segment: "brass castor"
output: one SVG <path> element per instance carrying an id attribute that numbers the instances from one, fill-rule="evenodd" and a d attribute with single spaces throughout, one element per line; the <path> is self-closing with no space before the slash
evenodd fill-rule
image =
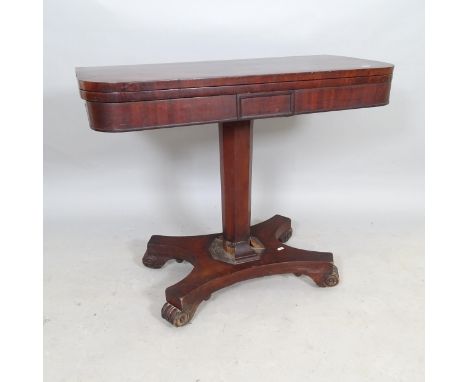
<path id="1" fill-rule="evenodd" d="M 168 321 L 168 322 L 177 327 L 183 326 L 190 322 L 194 314 L 195 309 L 180 310 L 180 309 L 167 302 L 163 306 L 161 312 L 162 317 Z"/>
<path id="2" fill-rule="evenodd" d="M 279 238 L 280 242 L 285 243 L 291 238 L 293 232 L 292 228 L 290 228 L 282 234 Z"/>
<path id="3" fill-rule="evenodd" d="M 163 267 L 165 263 L 170 259 L 165 257 L 150 254 L 149 255 L 148 250 L 143 257 L 142 262 L 144 266 L 155 269 L 159 269 Z"/>
<path id="4" fill-rule="evenodd" d="M 324 278 L 320 284 L 321 287 L 332 287 L 338 285 L 339 281 L 339 275 L 337 267 L 333 264 L 332 272 L 325 276 Z"/>

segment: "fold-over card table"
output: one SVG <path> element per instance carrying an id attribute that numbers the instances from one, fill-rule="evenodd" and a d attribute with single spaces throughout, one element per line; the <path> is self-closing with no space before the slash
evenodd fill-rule
<path id="1" fill-rule="evenodd" d="M 259 224 L 251 226 L 251 210 L 250 206 L 253 120 L 259 118 L 284 117 L 298 114 L 380 106 L 388 104 L 393 68 L 392 64 L 338 56 L 306 56 L 223 61 L 104 67 L 83 67 L 76 70 L 81 96 L 85 100 L 91 129 L 105 132 L 125 132 L 210 123 L 219 123 L 219 133 L 222 204 L 222 233 L 181 237 L 155 235 L 150 238 L 142 263 L 151 268 L 160 268 L 169 260 L 190 262 L 194 268 L 188 276 L 166 290 L 166 302 L 162 309 L 162 316 L 175 326 L 185 325 L 191 320 L 199 304 L 217 290 L 247 279 L 268 275 L 288 273 L 308 276 L 320 287 L 330 287 L 339 284 L 339 275 L 331 253 L 298 249 L 285 244 L 292 234 L 291 219 L 279 215 Z"/>

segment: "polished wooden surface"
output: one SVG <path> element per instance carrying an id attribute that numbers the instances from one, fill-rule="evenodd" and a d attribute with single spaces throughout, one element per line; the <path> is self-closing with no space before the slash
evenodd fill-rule
<path id="1" fill-rule="evenodd" d="M 339 277 L 337 269 L 333 263 L 333 254 L 325 252 L 308 251 L 291 247 L 285 244 L 292 235 L 291 219 L 277 215 L 268 220 L 251 227 L 252 234 L 264 243 L 265 250 L 259 260 L 241 264 L 230 264 L 213 259 L 208 252 L 211 244 L 220 234 L 180 237 L 153 235 L 148 243 L 147 250 L 143 258 L 143 263 L 149 268 L 161 268 L 168 260 L 187 261 L 194 266 L 193 270 L 180 282 L 166 289 L 166 297 L 167 303 L 162 306 L 162 317 L 175 326 L 183 326 L 191 320 L 197 308 L 202 301 L 208 300 L 213 292 L 238 282 L 254 278 L 278 274 L 292 273 L 298 276 L 304 275 L 309 277 L 320 287 L 333 287 L 339 283 Z"/>
<path id="2" fill-rule="evenodd" d="M 122 91 L 104 92 L 80 91 L 81 96 L 84 100 L 92 102 L 121 102 L 144 101 L 164 99 L 199 97 L 207 96 L 250 93 L 280 91 L 291 90 L 320 88 L 369 84 L 374 83 L 385 83 L 391 81 L 391 75 L 374 75 L 370 76 L 346 77 L 318 80 L 291 81 L 275 82 L 269 82 L 241 85 L 228 85 L 167 89 L 147 91 Z"/>
<path id="3" fill-rule="evenodd" d="M 271 82 L 298 81 L 316 79 L 326 79 L 340 77 L 349 77 L 383 75 L 391 74 L 393 65 L 385 63 L 348 57 L 325 55 L 282 57 L 234 60 L 138 65 L 98 67 L 81 67 L 76 69 L 80 89 L 87 91 L 109 92 L 116 91 L 144 91 L 149 90 L 208 86 L 233 85 Z"/>
<path id="4" fill-rule="evenodd" d="M 233 121 L 237 119 L 237 98 L 233 95 L 224 95 L 222 96 L 184 98 L 138 102 L 109 103 L 91 102 L 86 103 L 90 125 L 94 130 L 108 132 L 120 132 L 186 125 L 213 123 L 224 121 Z"/>
<path id="5" fill-rule="evenodd" d="M 107 132 L 121 132 L 218 122 L 219 126 L 222 212 L 222 233 L 190 237 L 152 236 L 143 259 L 145 266 L 159 268 L 170 259 L 190 262 L 195 267 L 186 278 L 166 290 L 167 303 L 162 307 L 162 316 L 175 326 L 185 325 L 191 320 L 199 304 L 217 290 L 237 282 L 255 277 L 283 273 L 306 274 L 320 286 L 336 286 L 340 278 L 331 253 L 306 251 L 284 245 L 292 233 L 290 219 L 277 215 L 263 223 L 251 227 L 251 200 L 252 132 L 254 119 L 291 116 L 297 114 L 379 106 L 388 104 L 393 70 L 393 65 L 379 62 L 336 56 L 307 56 L 228 61 L 91 68 L 77 68 L 81 96 L 86 102 L 90 126 L 95 130 Z"/>
<path id="6" fill-rule="evenodd" d="M 247 120 L 219 124 L 219 138 L 221 174 L 222 217 L 223 225 L 224 249 L 226 257 L 231 257 L 230 262 L 236 263 L 259 258 L 250 245 L 251 193 L 252 142 L 253 138 L 253 121 Z"/>
<path id="7" fill-rule="evenodd" d="M 338 56 L 303 56 L 259 59 L 185 63 L 86 68 L 77 68 L 76 72 L 79 83 L 81 97 L 86 100 L 90 126 L 95 130 L 107 132 L 120 132 L 228 121 L 263 118 L 366 107 L 381 106 L 388 103 L 393 69 L 391 64 Z"/>

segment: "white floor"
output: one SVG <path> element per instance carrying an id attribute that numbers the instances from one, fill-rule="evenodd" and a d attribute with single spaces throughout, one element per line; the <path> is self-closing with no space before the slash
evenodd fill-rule
<path id="1" fill-rule="evenodd" d="M 215 226 L 217 222 L 198 225 L 194 223 L 171 227 L 154 217 L 138 218 L 119 217 L 95 219 L 47 219 L 45 226 L 45 305 L 44 309 L 45 355 L 45 380 L 49 382 L 68 381 L 165 381 L 221 382 L 226 381 L 344 381 L 348 382 L 423 381 L 423 276 L 423 217 L 378 213 L 365 215 L 351 212 L 317 215 L 298 210 L 291 214 L 295 231 L 289 244 L 297 247 L 333 252 L 342 279 L 339 287 L 319 289 L 308 278 L 289 275 L 274 276 L 248 281 L 215 293 L 210 300 L 200 306 L 191 324 L 180 328 L 173 327 L 160 318 L 160 309 L 165 301 L 164 290 L 189 272 L 190 264 L 170 262 L 161 270 L 147 269 L 140 263 L 150 234 L 198 234 Z M 175 215 L 170 221 L 179 221 Z"/>

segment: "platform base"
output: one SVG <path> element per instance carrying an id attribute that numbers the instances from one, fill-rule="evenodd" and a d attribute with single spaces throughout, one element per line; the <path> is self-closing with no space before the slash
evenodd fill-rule
<path id="1" fill-rule="evenodd" d="M 182 326 L 190 322 L 199 304 L 204 300 L 208 300 L 212 293 L 229 285 L 245 280 L 269 275 L 291 273 L 297 276 L 305 275 L 310 277 L 319 287 L 329 287 L 337 285 L 339 281 L 338 271 L 333 262 L 333 257 L 332 253 L 310 251 L 294 248 L 283 244 L 292 236 L 291 219 L 276 214 L 270 219 L 251 227 L 251 234 L 263 244 L 265 249 L 257 260 L 239 264 L 230 264 L 214 259 L 210 253 L 210 246 L 221 234 L 181 237 L 174 237 L 153 235 L 148 243 L 147 250 L 143 258 L 143 265 L 152 268 L 160 268 L 168 261 L 173 259 L 179 262 L 187 261 L 194 266 L 190 274 L 178 283 L 166 289 L 166 302 L 162 309 L 162 317 L 175 326 Z"/>

